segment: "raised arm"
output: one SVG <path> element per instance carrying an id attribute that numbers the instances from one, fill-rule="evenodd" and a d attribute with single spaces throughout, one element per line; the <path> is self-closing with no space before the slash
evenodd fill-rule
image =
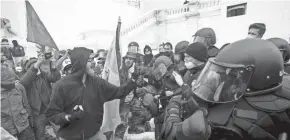
<path id="1" fill-rule="evenodd" d="M 96 83 L 98 84 L 97 86 L 101 88 L 101 93 L 103 93 L 104 97 L 105 100 L 108 101 L 116 99 L 119 99 L 124 97 L 130 93 L 133 89 L 137 87 L 136 83 L 131 80 L 129 80 L 125 83 L 119 87 L 116 86 L 111 84 L 108 82 L 102 79 L 97 77 L 98 78 L 96 78 L 98 82 Z"/>

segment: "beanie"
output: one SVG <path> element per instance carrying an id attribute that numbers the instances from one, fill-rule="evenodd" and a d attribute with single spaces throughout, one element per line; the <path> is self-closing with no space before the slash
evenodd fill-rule
<path id="1" fill-rule="evenodd" d="M 207 51 L 207 47 L 203 44 L 199 42 L 195 42 L 195 43 L 190 44 L 185 50 L 184 52 L 195 59 L 200 60 L 198 61 L 206 62 L 207 60 L 207 56 L 208 52 Z"/>
<path id="2" fill-rule="evenodd" d="M 25 64 L 25 65 L 24 69 L 27 70 L 35 63 L 37 62 L 37 59 L 34 57 L 30 58 Z"/>

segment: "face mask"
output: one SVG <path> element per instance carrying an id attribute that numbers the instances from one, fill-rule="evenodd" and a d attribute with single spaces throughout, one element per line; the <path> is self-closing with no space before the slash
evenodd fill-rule
<path id="1" fill-rule="evenodd" d="M 168 57 L 169 57 L 174 53 L 170 52 L 164 52 L 163 54 Z"/>
<path id="2" fill-rule="evenodd" d="M 192 62 L 185 62 L 184 64 L 187 69 L 191 69 L 195 67 L 196 65 Z"/>
<path id="3" fill-rule="evenodd" d="M 152 53 L 150 51 L 146 51 L 145 54 L 146 55 L 150 55 Z"/>

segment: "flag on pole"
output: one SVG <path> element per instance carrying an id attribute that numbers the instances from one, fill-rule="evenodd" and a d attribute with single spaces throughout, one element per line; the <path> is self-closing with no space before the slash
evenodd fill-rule
<path id="1" fill-rule="evenodd" d="M 27 41 L 39 44 L 44 46 L 48 46 L 57 50 L 58 50 L 58 48 L 53 39 L 50 35 L 46 28 L 40 19 L 36 12 L 28 0 L 25 1 L 26 8 L 27 26 Z"/>
<path id="2" fill-rule="evenodd" d="M 121 55 L 122 57 L 121 53 L 120 48 L 121 50 L 120 43 L 120 36 L 121 20 L 119 16 L 119 18 L 116 33 L 116 35 L 113 40 L 109 52 L 108 52 L 102 75 L 102 78 L 106 80 L 110 83 L 116 86 L 120 86 L 119 67 L 120 69 L 122 60 Z M 101 128 L 102 132 L 114 131 L 116 128 L 121 122 L 119 111 L 119 105 L 120 101 L 121 100 L 118 99 L 104 103 L 104 111 L 102 127 Z"/>

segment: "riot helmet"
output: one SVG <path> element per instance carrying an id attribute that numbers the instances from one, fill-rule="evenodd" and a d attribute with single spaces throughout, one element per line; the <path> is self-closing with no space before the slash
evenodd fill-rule
<path id="1" fill-rule="evenodd" d="M 180 41 L 180 42 L 176 44 L 175 49 L 175 51 L 176 55 L 177 53 L 181 53 L 187 46 L 188 48 L 189 42 L 187 41 Z"/>
<path id="2" fill-rule="evenodd" d="M 255 95 L 265 94 L 270 92 L 276 90 L 281 87 L 282 80 L 283 76 L 283 60 L 280 52 L 274 44 L 268 41 L 263 40 L 259 39 L 244 39 L 231 44 L 226 47 L 218 54 L 216 58 L 210 58 L 197 80 L 194 84 L 192 89 L 195 94 L 202 99 L 209 102 L 219 103 L 223 103 L 235 101 L 242 97 L 244 95 L 248 96 Z"/>
<path id="3" fill-rule="evenodd" d="M 163 76 L 167 73 L 168 73 L 168 69 L 169 71 L 173 65 L 173 63 L 169 57 L 165 56 L 159 56 L 155 61 L 153 68 L 153 74 L 155 78 L 157 81 L 161 80 Z"/>
<path id="4" fill-rule="evenodd" d="M 129 43 L 128 48 L 128 52 L 138 53 L 139 49 L 139 44 L 138 43 L 133 41 L 134 42 Z"/>
<path id="5" fill-rule="evenodd" d="M 216 36 L 214 30 L 211 28 L 201 28 L 203 29 L 199 29 L 193 36 L 193 42 L 198 42 L 203 43 L 208 46 L 212 46 L 215 45 L 216 41 Z"/>
<path id="6" fill-rule="evenodd" d="M 269 38 L 271 39 L 266 39 L 276 45 L 280 51 L 282 55 L 284 62 L 285 63 L 289 61 L 290 57 L 290 47 L 287 41 L 281 38 Z"/>

